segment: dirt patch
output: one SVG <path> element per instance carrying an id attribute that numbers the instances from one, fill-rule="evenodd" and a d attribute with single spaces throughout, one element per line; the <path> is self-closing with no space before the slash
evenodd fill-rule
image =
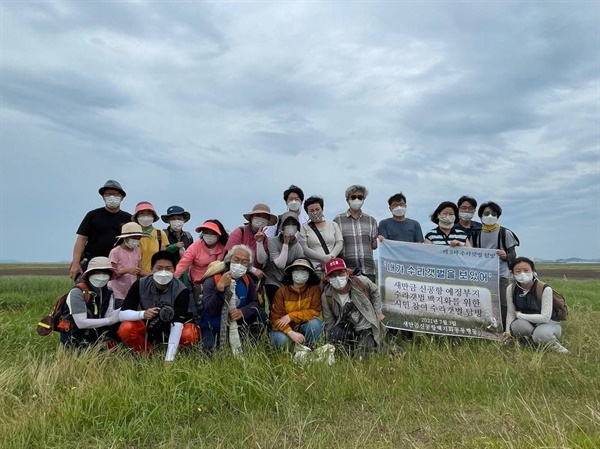
<path id="1" fill-rule="evenodd" d="M 0 265 L 0 276 L 20 276 L 24 275 L 43 276 L 69 276 L 69 265 L 39 265 L 33 264 L 29 265 L 23 264 L 15 265 L 7 264 L 5 265 Z"/>
<path id="2" fill-rule="evenodd" d="M 600 279 L 600 269 L 597 265 L 589 268 L 578 268 L 546 267 L 541 266 L 536 268 L 539 276 L 541 280 L 549 278 L 571 280 L 596 280 Z"/>

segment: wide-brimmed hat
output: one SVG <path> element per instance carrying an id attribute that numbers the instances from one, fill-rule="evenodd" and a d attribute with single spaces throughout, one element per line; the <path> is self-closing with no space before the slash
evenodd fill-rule
<path id="1" fill-rule="evenodd" d="M 290 218 L 294 220 L 297 227 L 299 231 L 300 227 L 300 223 L 296 214 L 292 212 L 286 212 L 279 217 L 279 221 L 278 228 L 282 229 L 285 222 Z"/>
<path id="2" fill-rule="evenodd" d="M 219 227 L 216 223 L 209 221 L 205 221 L 202 225 L 197 227 L 195 230 L 199 234 L 203 229 L 207 229 L 213 231 L 218 235 L 220 236 L 221 235 L 221 231 Z"/>
<path id="3" fill-rule="evenodd" d="M 302 267 L 308 269 L 311 273 L 315 273 L 315 271 L 311 263 L 306 259 L 302 258 L 298 258 L 286 267 L 284 271 L 287 274 L 291 273 L 295 267 Z"/>
<path id="4" fill-rule="evenodd" d="M 154 218 L 153 222 L 155 222 L 159 220 L 159 218 L 153 206 L 150 202 L 144 201 L 137 203 L 132 219 L 137 222 L 137 214 L 141 211 L 145 210 L 149 210 L 152 211 Z"/>
<path id="5" fill-rule="evenodd" d="M 184 218 L 184 222 L 188 222 L 189 221 L 191 216 L 189 212 L 185 211 L 182 207 L 175 205 L 173 206 L 172 206 L 167 209 L 167 213 L 165 215 L 161 215 L 161 218 L 163 222 L 168 223 L 169 221 L 169 217 L 173 216 L 174 215 L 182 215 Z"/>
<path id="6" fill-rule="evenodd" d="M 123 198 L 126 196 L 126 193 L 121 186 L 120 183 L 114 180 L 108 180 L 99 190 L 99 195 L 104 195 L 105 190 L 112 189 L 117 190 L 122 194 Z"/>
<path id="7" fill-rule="evenodd" d="M 244 214 L 243 215 L 246 220 L 251 221 L 253 215 L 260 214 L 266 214 L 270 216 L 268 224 L 270 226 L 277 224 L 278 218 L 276 215 L 272 214 L 268 205 L 262 203 L 258 203 L 253 207 L 252 211 Z"/>
<path id="8" fill-rule="evenodd" d="M 121 235 L 116 236 L 116 240 L 115 246 L 120 245 L 125 238 L 134 237 L 148 237 L 149 235 L 144 233 L 141 226 L 136 222 L 130 222 L 123 225 L 121 229 Z"/>
<path id="9" fill-rule="evenodd" d="M 89 273 L 93 271 L 100 270 L 109 270 L 111 273 L 111 278 L 115 277 L 114 276 L 114 269 L 111 264 L 109 258 L 102 256 L 97 257 L 93 258 L 89 261 L 87 269 L 83 274 L 83 277 L 87 279 Z"/>
<path id="10" fill-rule="evenodd" d="M 199 282 L 202 282 L 207 279 L 217 274 L 224 272 L 226 268 L 226 264 L 224 261 L 220 261 L 216 260 L 218 261 L 213 261 L 208 264 L 207 269 L 205 273 L 202 277 Z"/>
<path id="11" fill-rule="evenodd" d="M 346 265 L 343 259 L 339 258 L 332 258 L 326 263 L 325 267 L 326 271 L 326 275 L 328 275 L 333 272 L 335 271 L 342 270 L 346 270 Z"/>

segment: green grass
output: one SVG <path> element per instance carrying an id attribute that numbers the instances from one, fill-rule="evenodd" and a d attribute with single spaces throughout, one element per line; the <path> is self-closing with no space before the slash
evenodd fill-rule
<path id="1" fill-rule="evenodd" d="M 564 327 L 564 343 L 572 352 L 568 355 L 539 352 L 527 347 L 504 347 L 496 342 L 419 335 L 413 342 L 403 343 L 408 353 L 403 359 L 380 356 L 364 362 L 337 357 L 335 366 L 294 366 L 289 354 L 274 354 L 266 344 L 246 354 L 242 363 L 224 352 L 209 360 L 196 350 L 178 354 L 175 363 L 165 367 L 161 353 L 151 358 L 139 358 L 122 349 L 111 354 L 93 351 L 76 354 L 60 349 L 56 334 L 42 339 L 34 333 L 37 320 L 49 310 L 56 297 L 72 285 L 67 277 L 1 277 L 0 288 L 0 447 L 5 448 L 332 448 L 472 447 L 477 448 L 600 447 L 600 348 L 600 281 L 547 280 L 567 297 L 572 315 Z"/>

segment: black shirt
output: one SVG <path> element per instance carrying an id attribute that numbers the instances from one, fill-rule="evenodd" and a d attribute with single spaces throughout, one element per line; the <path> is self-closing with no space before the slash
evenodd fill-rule
<path id="1" fill-rule="evenodd" d="M 88 212 L 82 221 L 77 231 L 78 235 L 86 236 L 88 240 L 83 253 L 82 258 L 86 258 L 90 261 L 92 257 L 103 256 L 108 257 L 111 250 L 116 242 L 116 236 L 121 235 L 121 227 L 125 224 L 131 221 L 132 216 L 127 212 L 121 210 L 115 213 L 109 212 L 106 208 L 102 207 Z"/>

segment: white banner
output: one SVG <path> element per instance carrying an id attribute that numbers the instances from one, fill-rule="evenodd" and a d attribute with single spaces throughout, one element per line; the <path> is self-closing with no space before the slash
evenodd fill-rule
<path id="1" fill-rule="evenodd" d="M 379 284 L 383 301 L 383 311 L 386 316 L 385 324 L 389 327 L 416 332 L 490 339 L 499 339 L 501 335 L 501 314 L 499 294 L 499 260 L 495 250 L 400 242 L 385 240 L 379 244 Z"/>

